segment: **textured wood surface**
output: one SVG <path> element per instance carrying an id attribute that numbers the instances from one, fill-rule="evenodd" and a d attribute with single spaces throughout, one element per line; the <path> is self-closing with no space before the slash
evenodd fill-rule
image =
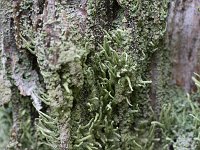
<path id="1" fill-rule="evenodd" d="M 192 77 L 198 62 L 198 52 L 200 49 L 200 11 L 199 13 L 200 0 L 175 0 L 177 1 L 172 1 L 171 4 L 169 12 L 167 29 L 168 29 L 167 37 L 168 41 L 167 40 L 168 47 L 172 52 L 172 61 L 173 67 L 172 72 L 173 82 L 177 85 L 182 87 L 186 92 L 190 92 L 192 88 L 192 81 L 191 77 Z"/>

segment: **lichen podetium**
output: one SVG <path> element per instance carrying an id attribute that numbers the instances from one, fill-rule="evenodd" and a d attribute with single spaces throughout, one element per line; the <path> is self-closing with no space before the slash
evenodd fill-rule
<path id="1" fill-rule="evenodd" d="M 165 33 L 168 1 L 150 0 L 151 1 L 131 0 L 71 0 L 67 1 L 61 0 L 17 0 L 3 5 L 5 1 L 0 2 L 6 9 L 2 12 L 5 17 L 0 19 L 3 31 L 0 27 L 1 35 L 1 54 L 0 88 L 1 94 L 0 105 L 4 105 L 0 112 L 0 118 L 7 121 L 8 126 L 5 130 L 10 131 L 9 135 L 1 134 L 5 136 L 3 143 L 0 140 L 0 148 L 7 143 L 7 149 L 70 150 L 140 150 L 167 149 L 173 144 L 175 148 L 179 148 L 183 140 L 186 139 L 185 148 L 190 142 L 194 149 L 199 139 L 199 116 L 197 104 L 192 101 L 200 96 L 196 94 L 190 96 L 185 95 L 179 88 L 172 86 L 168 83 L 170 76 L 170 51 L 165 47 L 164 38 Z M 192 132 L 186 132 L 177 128 L 184 128 L 186 121 L 192 122 L 192 126 L 186 126 Z M 186 109 L 181 104 L 181 99 L 185 100 Z M 5 127 L 5 122 L 0 122 L 0 126 Z M 196 142 L 192 142 L 191 137 L 195 137 Z M 175 111 L 179 105 L 180 111 Z M 182 135 L 176 139 L 178 133 Z M 198 80 L 194 79 L 198 85 Z M 173 141 L 175 137 L 177 142 Z"/>

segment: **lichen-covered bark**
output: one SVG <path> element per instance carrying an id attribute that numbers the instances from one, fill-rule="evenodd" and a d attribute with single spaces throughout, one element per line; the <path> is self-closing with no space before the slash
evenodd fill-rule
<path id="1" fill-rule="evenodd" d="M 47 150 L 51 149 L 62 150 L 104 150 L 125 149 L 129 150 L 150 149 L 166 149 L 174 144 L 173 139 L 175 135 L 173 130 L 177 129 L 173 122 L 181 124 L 175 118 L 172 111 L 176 105 L 165 104 L 172 98 L 181 93 L 175 92 L 167 93 L 171 86 L 168 82 L 170 77 L 170 49 L 166 49 L 164 43 L 164 36 L 166 29 L 167 1 L 152 0 L 148 1 L 132 0 L 20 0 L 7 2 L 7 7 L 9 11 L 5 11 L 4 21 L 0 22 L 3 28 L 0 29 L 3 34 L 1 35 L 2 69 L 0 78 L 7 79 L 3 84 L 5 91 L 0 104 L 12 109 L 12 126 L 9 133 L 10 139 L 7 149 L 30 149 Z M 168 114 L 173 116 L 169 119 Z M 168 26 L 170 27 L 170 20 Z"/>

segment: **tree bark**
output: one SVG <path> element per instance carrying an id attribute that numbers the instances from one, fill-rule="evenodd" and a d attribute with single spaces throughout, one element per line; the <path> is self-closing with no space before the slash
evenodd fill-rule
<path id="1" fill-rule="evenodd" d="M 200 39 L 200 15 L 198 6 L 200 5 L 200 1 L 198 0 L 177 0 L 171 2 L 169 12 L 167 27 L 167 43 L 168 47 L 172 52 L 172 62 L 173 66 L 172 71 L 173 83 L 181 87 L 187 92 L 191 92 L 194 87 L 194 83 L 192 83 L 192 77 L 194 72 L 200 73 L 199 72 L 199 63 Z"/>
<path id="2" fill-rule="evenodd" d="M 144 1 L 138 0 L 61 0 L 12 0 L 7 3 L 5 17 L 0 21 L 1 41 L 1 58 L 2 64 L 0 73 L 3 79 L 7 79 L 6 90 L 7 97 L 0 101 L 0 104 L 12 109 L 12 116 L 13 124 L 10 130 L 10 142 L 7 149 L 36 149 L 47 150 L 51 149 L 66 150 L 87 150 L 104 149 L 108 150 L 119 149 L 131 150 L 144 149 L 154 149 L 166 147 L 170 147 L 173 140 L 167 141 L 172 134 L 171 119 L 167 118 L 171 112 L 171 107 L 163 107 L 173 93 L 168 93 L 169 88 L 175 89 L 174 85 L 178 85 L 186 92 L 192 92 L 193 84 L 191 80 L 193 73 L 199 65 L 198 56 L 200 48 L 200 32 L 199 27 L 200 15 L 198 7 L 200 0 L 171 0 L 168 18 L 167 17 L 168 2 L 157 0 Z M 167 38 L 167 47 L 165 47 L 165 34 Z M 165 28 L 167 22 L 167 32 Z"/>

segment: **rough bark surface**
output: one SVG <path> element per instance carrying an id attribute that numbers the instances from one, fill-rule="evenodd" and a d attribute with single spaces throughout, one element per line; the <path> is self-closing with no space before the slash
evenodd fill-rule
<path id="1" fill-rule="evenodd" d="M 181 90 L 169 85 L 171 56 L 173 56 L 173 68 L 172 73 L 175 83 L 182 86 L 185 91 L 191 91 L 190 79 L 197 63 L 196 55 L 199 48 L 199 32 L 197 28 L 199 17 L 195 8 L 199 1 L 172 1 L 168 22 L 168 49 L 165 48 L 164 41 L 168 2 L 157 0 L 49 0 L 5 0 L 0 2 L 0 13 L 4 14 L 0 18 L 1 61 L 0 70 L 0 94 L 4 98 L 0 100 L 0 125 L 0 132 L 5 134 L 0 135 L 0 148 L 23 150 L 25 149 L 36 150 L 116 150 L 167 149 L 177 145 L 191 149 L 196 148 L 199 140 L 195 141 L 200 135 L 196 135 L 200 123 L 196 120 L 200 115 L 196 105 L 188 100 Z M 2 139 L 8 145 L 1 146 Z M 180 142 L 183 138 L 186 142 L 185 146 Z M 10 123 L 4 121 L 11 119 Z M 179 111 L 175 112 L 177 106 Z M 9 124 L 4 132 L 5 126 Z M 192 123 L 187 126 L 187 122 Z"/>
<path id="2" fill-rule="evenodd" d="M 192 80 L 193 73 L 197 71 L 198 60 L 198 56 L 200 49 L 200 11 L 199 13 L 200 0 L 174 0 L 176 1 L 172 1 L 170 6 L 167 27 L 167 41 L 168 47 L 172 52 L 171 54 L 173 67 L 172 72 L 173 82 L 177 85 L 182 87 L 186 92 L 190 92 L 192 90 L 192 86 L 193 84 L 191 78 Z"/>

